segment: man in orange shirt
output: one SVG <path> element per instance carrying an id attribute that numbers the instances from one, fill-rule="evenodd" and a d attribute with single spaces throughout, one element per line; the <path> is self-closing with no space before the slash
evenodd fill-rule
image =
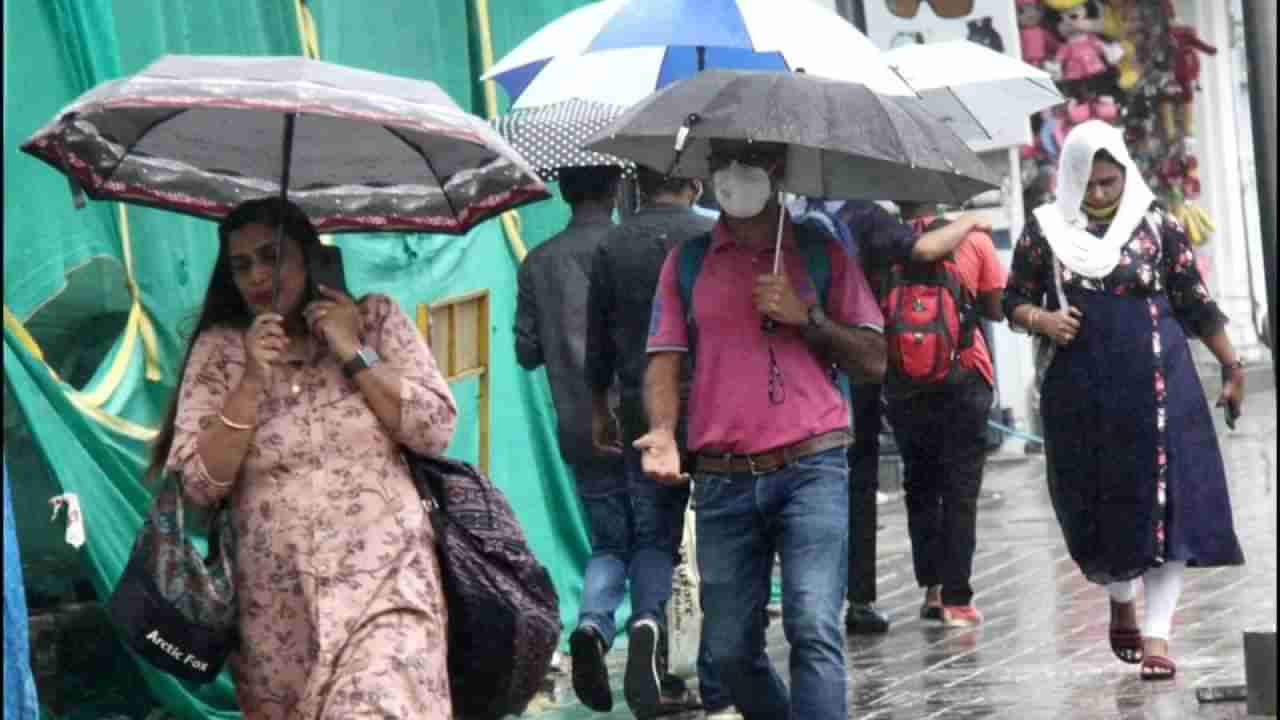
<path id="1" fill-rule="evenodd" d="M 904 487 L 916 580 L 927 593 L 920 613 L 923 619 L 940 620 L 950 626 L 971 626 L 982 622 L 982 615 L 972 603 L 973 592 L 970 582 L 976 539 L 976 513 L 985 456 L 985 425 L 993 398 L 994 374 L 992 361 L 977 315 L 993 321 L 1002 321 L 1001 298 L 1007 275 L 998 259 L 989 233 L 973 229 L 944 262 L 960 284 L 972 340 L 961 343 L 955 363 L 959 368 L 946 381 L 929 385 L 907 384 L 890 372 L 886 379 L 887 414 L 904 462 Z M 933 206 L 899 203 L 905 220 L 919 233 L 934 224 L 939 213 Z M 888 292 L 880 294 L 886 316 L 886 333 L 891 332 L 891 300 Z"/>

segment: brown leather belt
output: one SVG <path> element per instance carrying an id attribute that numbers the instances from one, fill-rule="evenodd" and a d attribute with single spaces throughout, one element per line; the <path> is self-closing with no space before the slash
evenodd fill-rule
<path id="1" fill-rule="evenodd" d="M 818 435 L 788 446 L 753 455 L 739 455 L 708 453 L 697 453 L 694 458 L 694 470 L 699 473 L 724 474 L 740 474 L 747 473 L 759 475 L 776 471 L 799 459 L 830 450 L 850 445 L 852 441 L 852 433 L 847 429 L 841 429 Z"/>

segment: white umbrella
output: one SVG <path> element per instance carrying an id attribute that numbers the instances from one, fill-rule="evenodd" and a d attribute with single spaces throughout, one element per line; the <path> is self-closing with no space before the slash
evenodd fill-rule
<path id="1" fill-rule="evenodd" d="M 1010 56 L 966 40 L 904 46 L 885 52 L 885 59 L 919 95 L 926 108 L 971 145 L 977 142 L 992 148 L 1027 143 L 1028 118 L 1034 113 L 1066 101 L 1048 73 Z"/>
<path id="2" fill-rule="evenodd" d="M 610 104 L 630 105 L 657 89 L 706 69 L 805 71 L 812 75 L 857 82 L 883 94 L 909 95 L 913 92 L 886 63 L 884 55 L 870 40 L 840 16 L 812 2 L 768 0 L 604 0 L 570 12 L 539 30 L 498 62 L 483 78 L 497 81 L 509 94 L 515 108 L 532 107 L 578 97 Z"/>

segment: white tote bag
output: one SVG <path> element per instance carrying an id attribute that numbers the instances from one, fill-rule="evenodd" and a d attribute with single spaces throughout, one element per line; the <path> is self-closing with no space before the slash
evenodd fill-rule
<path id="1" fill-rule="evenodd" d="M 696 675 L 698 653 L 701 635 L 702 613 L 699 594 L 699 578 L 697 566 L 695 514 L 691 503 L 685 508 L 683 533 L 680 551 L 680 561 L 673 571 L 672 595 L 667 607 L 668 649 L 668 673 L 684 677 L 691 677 Z"/>

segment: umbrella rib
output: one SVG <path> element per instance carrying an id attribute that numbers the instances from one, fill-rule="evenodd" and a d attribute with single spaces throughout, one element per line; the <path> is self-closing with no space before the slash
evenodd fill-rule
<path id="1" fill-rule="evenodd" d="M 988 140 L 993 140 L 994 136 L 990 131 L 964 102 L 958 96 L 951 85 L 945 86 L 947 91 L 960 107 L 962 107 L 972 120 L 982 131 Z"/>
<path id="2" fill-rule="evenodd" d="M 134 153 L 134 148 L 154 129 L 160 125 L 188 112 L 188 109 L 179 109 L 151 123 L 139 133 L 134 141 L 125 146 L 119 162 L 112 166 L 109 172 L 105 174 L 103 180 L 104 184 L 112 179 L 119 168 L 130 155 Z"/>
<path id="3" fill-rule="evenodd" d="M 442 193 L 452 215 L 456 218 L 461 218 L 449 195 L 445 185 L 444 179 L 437 173 L 434 164 L 426 153 L 418 146 L 409 140 L 400 132 L 391 126 L 383 126 L 386 131 L 411 148 L 423 159 L 432 175 L 436 178 Z"/>

